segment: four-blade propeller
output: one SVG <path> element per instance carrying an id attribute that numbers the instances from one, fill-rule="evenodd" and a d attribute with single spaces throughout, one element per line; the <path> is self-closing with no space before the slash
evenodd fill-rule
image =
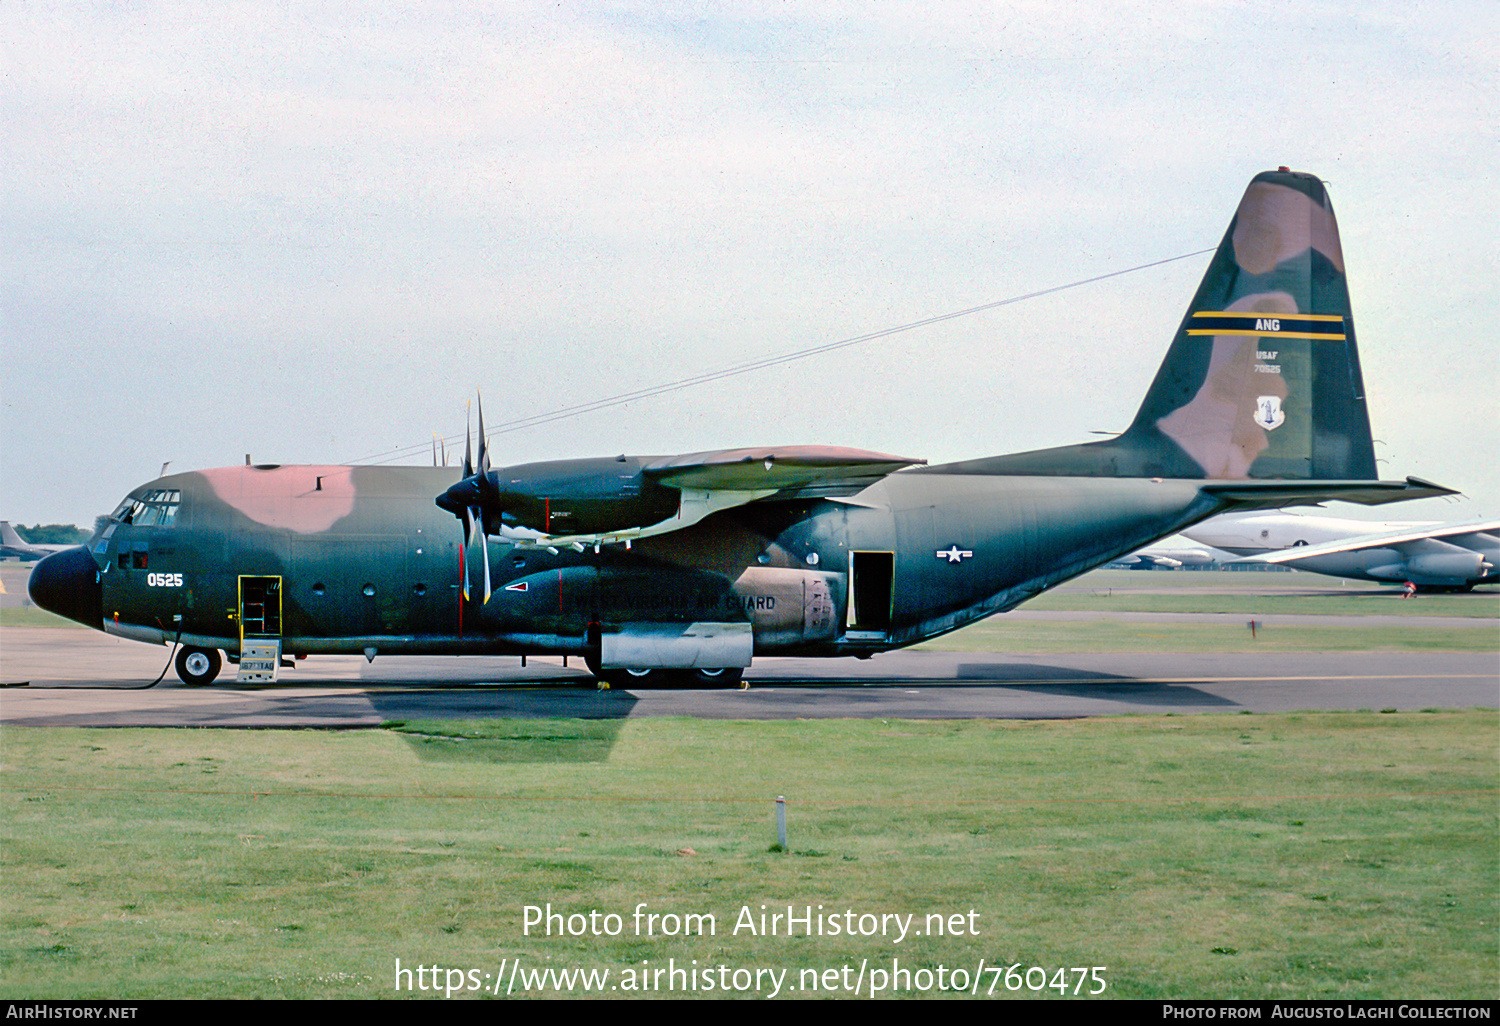
<path id="1" fill-rule="evenodd" d="M 490 463 L 485 434 L 481 398 L 478 412 L 480 433 L 477 470 L 472 459 L 472 442 L 466 416 L 466 440 L 461 480 L 435 499 L 437 505 L 455 515 L 464 524 L 464 544 L 460 551 L 460 571 L 463 581 L 463 596 L 466 601 L 470 596 L 470 586 L 466 563 L 466 552 L 474 539 L 476 527 L 482 534 L 482 547 L 484 568 L 483 587 L 484 602 L 488 602 L 492 592 L 485 513 L 486 500 L 492 498 L 495 490 L 493 482 L 489 479 Z"/>

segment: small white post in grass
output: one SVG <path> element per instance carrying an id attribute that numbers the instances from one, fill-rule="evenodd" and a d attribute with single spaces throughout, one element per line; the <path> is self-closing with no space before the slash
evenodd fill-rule
<path id="1" fill-rule="evenodd" d="M 776 801 L 776 812 L 778 843 L 783 853 L 788 851 L 786 820 L 786 802 L 785 797 L 779 795 Z"/>

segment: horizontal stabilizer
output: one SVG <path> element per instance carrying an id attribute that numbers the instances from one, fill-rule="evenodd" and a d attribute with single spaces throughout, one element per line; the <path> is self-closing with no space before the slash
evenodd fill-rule
<path id="1" fill-rule="evenodd" d="M 1365 505 L 1378 505 L 1392 502 L 1459 494 L 1455 491 L 1415 477 L 1409 477 L 1404 481 L 1286 480 L 1212 482 L 1204 485 L 1202 491 L 1232 503 L 1239 510 L 1280 508 L 1289 505 L 1304 505 L 1336 500 Z"/>

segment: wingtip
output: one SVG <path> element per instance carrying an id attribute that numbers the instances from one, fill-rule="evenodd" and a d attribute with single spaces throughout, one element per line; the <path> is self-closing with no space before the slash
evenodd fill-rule
<path id="1" fill-rule="evenodd" d="M 1408 476 L 1406 480 L 1408 487 L 1419 489 L 1427 493 L 1424 497 L 1432 497 L 1463 494 L 1460 490 L 1452 489 L 1415 476 Z"/>

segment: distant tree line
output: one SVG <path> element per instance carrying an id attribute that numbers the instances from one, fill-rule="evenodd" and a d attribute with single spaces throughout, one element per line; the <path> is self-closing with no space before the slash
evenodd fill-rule
<path id="1" fill-rule="evenodd" d="M 34 545 L 80 545 L 86 543 L 94 532 L 73 525 L 63 524 L 40 524 L 29 526 L 17 523 L 12 526 L 25 542 Z M 95 531 L 108 519 L 107 515 L 95 519 Z"/>

